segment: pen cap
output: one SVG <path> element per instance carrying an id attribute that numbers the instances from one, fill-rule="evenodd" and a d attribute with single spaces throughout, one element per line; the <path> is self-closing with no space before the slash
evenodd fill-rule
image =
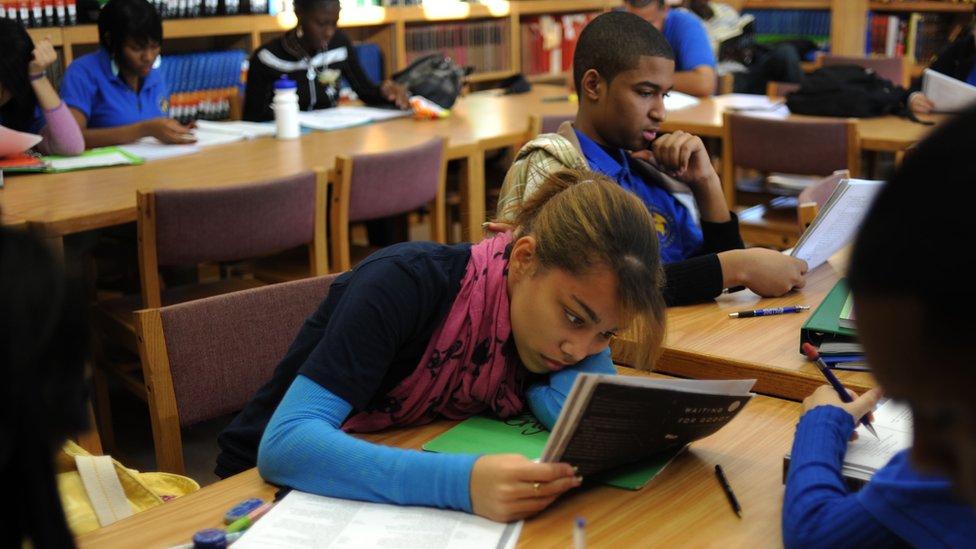
<path id="1" fill-rule="evenodd" d="M 227 541 L 225 531 L 213 528 L 197 531 L 193 536 L 192 540 L 194 549 L 223 549 L 227 547 Z"/>

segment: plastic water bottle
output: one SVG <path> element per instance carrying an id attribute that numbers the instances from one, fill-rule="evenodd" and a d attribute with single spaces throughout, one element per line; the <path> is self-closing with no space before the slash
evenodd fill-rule
<path id="1" fill-rule="evenodd" d="M 297 83 L 283 74 L 274 84 L 274 97 L 272 102 L 276 127 L 276 137 L 280 139 L 297 139 L 300 134 L 300 127 L 298 117 L 299 110 L 298 106 Z"/>

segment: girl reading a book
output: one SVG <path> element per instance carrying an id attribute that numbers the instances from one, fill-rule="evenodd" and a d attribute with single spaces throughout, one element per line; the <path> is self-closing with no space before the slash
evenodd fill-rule
<path id="1" fill-rule="evenodd" d="M 460 509 L 500 521 L 516 520 L 542 510 L 564 492 L 581 484 L 572 467 L 564 463 L 536 463 L 520 455 L 446 455 L 377 446 L 345 434 L 425 424 L 439 417 L 462 419 L 483 412 L 509 418 L 527 407 L 551 428 L 578 372 L 614 373 L 607 346 L 615 332 L 639 321 L 647 357 L 658 348 L 663 334 L 662 270 L 652 220 L 643 203 L 604 176 L 586 172 L 563 172 L 549 176 L 541 190 L 520 207 L 513 230 L 473 244 L 445 245 L 414 242 L 393 245 L 373 255 L 335 281 L 326 300 L 306 323 L 270 380 L 219 438 L 218 476 L 226 476 L 256 465 L 266 480 L 320 494 L 370 501 Z"/>
<path id="2" fill-rule="evenodd" d="M 130 143 L 145 137 L 153 137 L 166 144 L 189 143 L 195 141 L 188 127 L 169 117 L 169 91 L 161 72 L 156 69 L 161 61 L 162 26 L 158 11 L 146 0 L 111 0 L 101 8 L 98 16 L 99 50 L 77 58 L 68 66 L 61 89 L 62 95 L 83 133 L 87 147 L 98 147 Z"/>
<path id="3" fill-rule="evenodd" d="M 43 138 L 36 148 L 43 154 L 71 156 L 81 154 L 84 150 L 85 144 L 79 127 L 47 77 L 46 69 L 59 61 L 49 38 L 44 38 L 35 46 L 30 36 L 22 26 L 14 20 L 0 18 L 0 77 L 0 124 L 15 130 L 40 134 Z"/>
<path id="4" fill-rule="evenodd" d="M 783 513 L 784 541 L 788 547 L 972 547 L 976 537 L 976 402 L 972 394 L 976 382 L 971 343 L 976 324 L 974 296 L 965 286 L 948 283 L 947 273 L 968 273 L 968 254 L 959 252 L 958 243 L 976 239 L 976 228 L 971 221 L 976 168 L 969 158 L 976 127 L 976 109 L 971 109 L 940 128 L 908 155 L 890 182 L 881 189 L 858 234 L 850 264 L 849 281 L 854 299 L 858 332 L 872 370 L 886 396 L 906 401 L 913 412 L 913 441 L 911 449 L 897 453 L 858 493 L 848 493 L 841 472 L 847 446 L 857 421 L 874 407 L 881 394 L 876 388 L 845 404 L 828 385 L 819 389 L 804 401 L 804 412 L 797 427 L 786 489 Z M 920 206 L 919 183 L 923 181 L 935 181 L 954 192 L 953 200 Z M 912 260 L 905 261 L 905 250 L 912 250 Z"/>
<path id="5" fill-rule="evenodd" d="M 340 11 L 340 0 L 294 0 L 294 7 L 297 23 L 295 28 L 258 49 L 250 58 L 242 119 L 254 121 L 266 121 L 274 119 L 271 107 L 275 81 L 284 76 L 296 82 L 300 110 L 333 108 L 338 104 L 340 79 L 344 78 L 362 101 L 369 105 L 392 104 L 400 108 L 408 108 L 408 93 L 404 87 L 391 80 L 375 84 L 365 73 L 350 37 L 337 27 Z"/>

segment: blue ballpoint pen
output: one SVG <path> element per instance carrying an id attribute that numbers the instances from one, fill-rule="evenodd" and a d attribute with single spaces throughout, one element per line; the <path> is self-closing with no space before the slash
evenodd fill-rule
<path id="1" fill-rule="evenodd" d="M 844 403 L 852 402 L 853 399 L 842 384 L 830 370 L 811 343 L 804 343 L 801 347 L 803 352 L 818 368 L 825 377 Z M 865 415 L 861 418 L 860 423 L 872 434 L 880 440 L 879 436 Z"/>
<path id="2" fill-rule="evenodd" d="M 735 312 L 729 314 L 729 318 L 747 318 L 751 317 L 775 315 L 787 313 L 793 313 L 805 311 L 811 308 L 808 306 L 790 306 L 788 307 L 784 307 Z"/>

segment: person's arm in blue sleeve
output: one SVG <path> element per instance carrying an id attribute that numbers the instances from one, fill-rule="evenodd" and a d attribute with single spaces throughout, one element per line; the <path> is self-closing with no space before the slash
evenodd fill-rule
<path id="1" fill-rule="evenodd" d="M 865 509 L 856 496 L 849 493 L 841 471 L 848 440 L 855 426 L 849 413 L 835 406 L 819 406 L 805 413 L 797 426 L 786 485 L 782 516 L 783 538 L 785 547 L 822 548 L 847 547 L 883 547 L 897 544 L 897 539 Z"/>
<path id="2" fill-rule="evenodd" d="M 478 456 L 431 453 L 387 447 L 360 440 L 341 431 L 340 426 L 350 414 L 352 407 L 342 399 L 305 376 L 299 375 L 289 389 L 272 417 L 261 441 L 258 456 L 258 469 L 265 480 L 311 493 L 342 498 L 406 505 L 420 505 L 463 510 L 471 513 L 470 481 L 472 469 Z"/>
<path id="3" fill-rule="evenodd" d="M 554 426 L 567 397 L 579 373 L 616 374 L 616 370 L 613 364 L 609 347 L 602 352 L 590 356 L 573 366 L 549 375 L 549 384 L 541 383 L 530 386 L 526 391 L 529 407 L 531 411 L 540 422 L 551 430 Z"/>

